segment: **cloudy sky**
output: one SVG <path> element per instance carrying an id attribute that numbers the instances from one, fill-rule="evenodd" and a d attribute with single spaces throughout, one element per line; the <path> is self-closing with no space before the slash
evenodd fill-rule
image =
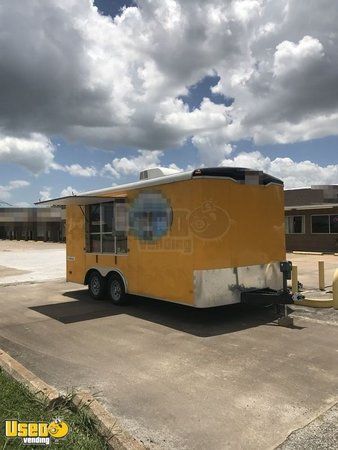
<path id="1" fill-rule="evenodd" d="M 336 0 L 182 0 L 25 0 L 23 8 L 23 0 L 0 0 L 0 200 L 13 204 L 29 204 L 40 199 L 107 186 L 137 179 L 139 170 L 153 166 L 163 166 L 183 170 L 200 166 L 236 165 L 262 169 L 283 179 L 288 188 L 338 182 L 338 9 Z"/>

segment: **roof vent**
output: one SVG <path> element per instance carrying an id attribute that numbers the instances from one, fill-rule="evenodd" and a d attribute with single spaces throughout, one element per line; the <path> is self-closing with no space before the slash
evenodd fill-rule
<path id="1" fill-rule="evenodd" d="M 171 175 L 177 173 L 178 173 L 178 171 L 174 169 L 161 167 L 157 167 L 155 168 L 151 168 L 144 170 L 140 172 L 140 180 L 145 180 L 166 176 Z"/>

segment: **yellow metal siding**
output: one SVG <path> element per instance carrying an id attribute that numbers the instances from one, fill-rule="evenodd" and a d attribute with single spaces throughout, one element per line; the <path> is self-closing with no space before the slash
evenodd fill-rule
<path id="1" fill-rule="evenodd" d="M 212 202 L 225 211 L 226 219 L 220 214 L 220 224 L 219 231 L 221 235 L 222 228 L 228 230 L 216 239 L 204 239 L 194 236 L 194 261 L 193 268 L 197 270 L 233 267 L 261 264 L 285 259 L 284 215 L 283 204 L 283 190 L 281 186 L 275 185 L 264 186 L 258 185 L 245 185 L 219 179 L 200 179 L 195 181 L 193 202 L 190 206 L 194 209 L 207 202 Z"/>
<path id="2" fill-rule="evenodd" d="M 167 197 L 173 209 L 173 222 L 169 233 L 164 237 L 145 246 L 140 240 L 129 234 L 128 239 L 129 251 L 127 255 L 92 254 L 85 252 L 85 223 L 83 214 L 79 206 L 67 207 L 67 257 L 74 256 L 76 261 L 67 261 L 67 280 L 82 283 L 88 269 L 94 266 L 117 268 L 123 273 L 127 280 L 129 292 L 137 294 L 165 299 L 182 303 L 193 304 L 193 270 L 201 270 L 261 264 L 285 259 L 283 196 L 282 186 L 272 185 L 268 186 L 242 185 L 229 180 L 202 178 L 162 185 L 151 188 L 126 192 L 130 204 L 141 191 L 160 192 Z M 194 219 L 202 220 L 204 211 L 211 208 L 217 208 L 211 219 L 216 219 L 214 230 L 216 237 L 204 236 L 198 229 L 194 231 Z"/>

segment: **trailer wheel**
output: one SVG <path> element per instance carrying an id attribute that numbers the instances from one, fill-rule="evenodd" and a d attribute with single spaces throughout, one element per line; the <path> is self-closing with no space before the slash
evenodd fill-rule
<path id="1" fill-rule="evenodd" d="M 103 298 L 106 292 L 106 280 L 101 276 L 99 272 L 95 271 L 94 271 L 92 272 L 91 272 L 88 278 L 88 286 L 89 292 L 92 298 L 98 300 Z"/>
<path id="2" fill-rule="evenodd" d="M 108 282 L 108 287 L 107 291 L 109 299 L 115 304 L 117 305 L 121 305 L 126 303 L 126 298 L 125 289 L 123 281 L 119 275 L 117 274 L 113 274 L 109 277 Z"/>

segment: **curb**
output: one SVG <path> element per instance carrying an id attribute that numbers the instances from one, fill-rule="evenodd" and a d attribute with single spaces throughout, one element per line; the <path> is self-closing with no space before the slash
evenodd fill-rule
<path id="1" fill-rule="evenodd" d="M 23 285 L 31 285 L 40 284 L 48 282 L 54 282 L 65 281 L 65 279 L 64 277 L 61 277 L 57 278 L 52 278 L 41 280 L 36 280 L 16 281 L 0 282 L 0 287 L 7 287 Z"/>
<path id="2" fill-rule="evenodd" d="M 0 348 L 0 367 L 9 375 L 17 381 L 25 385 L 28 389 L 28 390 L 39 398 L 45 401 L 49 406 L 54 405 L 59 402 L 63 398 L 61 394 L 57 390 L 46 383 L 27 369 L 25 367 L 2 350 Z"/>
<path id="3" fill-rule="evenodd" d="M 89 392 L 83 391 L 78 391 L 71 400 L 75 407 L 79 409 L 85 406 L 87 414 L 97 423 L 97 428 L 100 434 L 105 437 L 109 449 L 114 450 L 145 450 L 146 448 L 143 444 L 139 442 L 121 427 L 118 420 L 109 413 L 102 404 L 93 397 Z"/>
<path id="4" fill-rule="evenodd" d="M 324 253 L 324 252 L 308 251 L 292 251 L 293 254 L 308 255 L 323 255 Z"/>
<path id="5" fill-rule="evenodd" d="M 305 299 L 298 301 L 297 301 L 296 305 L 317 308 L 329 308 L 333 307 L 333 299 L 328 299 L 322 298 L 324 299 L 316 298 L 305 298 Z"/>
<path id="6" fill-rule="evenodd" d="M 111 415 L 90 393 L 83 391 L 77 391 L 70 401 L 76 409 L 85 408 L 87 413 L 95 422 L 97 431 L 104 437 L 109 449 L 114 450 L 145 450 L 146 447 L 129 434 L 119 423 L 118 419 Z M 5 352 L 0 349 L 0 367 L 10 376 L 27 387 L 30 392 L 46 402 L 48 406 L 52 406 L 63 400 L 64 396 L 56 389 L 46 383 Z"/>

